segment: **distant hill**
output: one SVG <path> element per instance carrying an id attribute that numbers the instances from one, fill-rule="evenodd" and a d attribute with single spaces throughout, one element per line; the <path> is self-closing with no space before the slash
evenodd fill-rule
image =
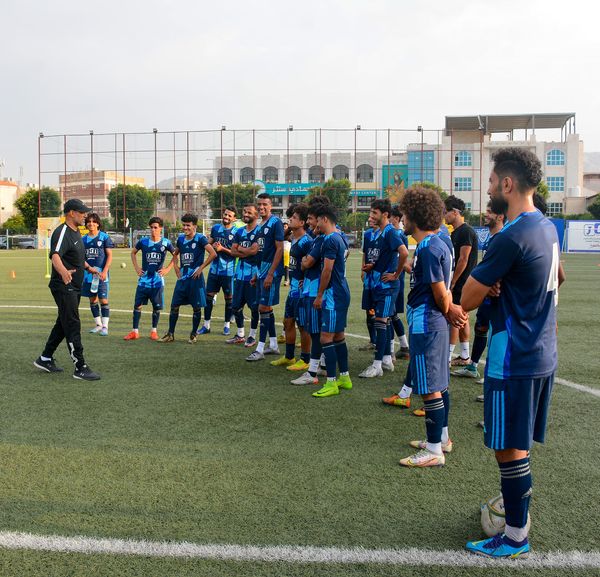
<path id="1" fill-rule="evenodd" d="M 600 152 L 584 152 L 584 172 L 586 173 L 593 172 L 600 173 Z"/>

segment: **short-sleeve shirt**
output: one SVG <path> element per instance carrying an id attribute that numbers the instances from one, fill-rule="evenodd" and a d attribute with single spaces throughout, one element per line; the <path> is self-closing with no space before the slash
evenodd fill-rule
<path id="1" fill-rule="evenodd" d="M 289 256 L 289 264 L 290 286 L 289 297 L 298 298 L 301 296 L 301 284 L 304 278 L 304 271 L 302 271 L 301 264 L 303 257 L 309 253 L 313 243 L 312 239 L 305 233 L 303 236 L 297 239 L 292 238 Z"/>
<path id="2" fill-rule="evenodd" d="M 326 309 L 331 310 L 338 308 L 347 308 L 350 303 L 350 293 L 345 273 L 346 271 L 346 261 L 348 254 L 348 245 L 345 239 L 339 232 L 336 231 L 324 236 L 321 251 L 321 271 L 325 263 L 325 259 L 333 260 L 334 262 L 330 280 L 328 286 L 323 293 L 323 302 L 322 306 Z"/>
<path id="3" fill-rule="evenodd" d="M 451 275 L 452 258 L 447 244 L 435 233 L 424 238 L 417 246 L 414 257 L 410 283 L 411 288 L 407 301 L 407 317 L 411 334 L 425 334 L 448 329 L 447 321 L 435 301 L 431 285 L 432 283 L 443 282 L 449 288 Z"/>
<path id="4" fill-rule="evenodd" d="M 109 235 L 103 231 L 99 231 L 97 235 L 93 237 L 88 234 L 82 237 L 86 253 L 86 261 L 89 266 L 95 268 L 100 271 L 103 270 L 106 263 L 107 257 L 106 249 L 110 249 L 114 248 L 113 242 Z M 93 275 L 92 273 L 85 271 L 84 274 L 84 282 L 91 282 Z"/>
<path id="5" fill-rule="evenodd" d="M 492 237 L 483 259 L 471 274 L 478 282 L 490 287 L 497 281 L 501 281 L 500 297 L 491 299 L 490 312 L 490 330 L 486 374 L 497 379 L 518 378 L 538 378 L 548 376 L 557 369 L 556 310 L 558 293 L 559 241 L 554 225 L 539 212 L 540 211 L 522 213 Z"/>
<path id="6" fill-rule="evenodd" d="M 210 274 L 221 276 L 234 277 L 235 258 L 229 254 L 219 251 L 216 258 L 212 262 L 209 270 Z M 236 230 L 235 225 L 228 228 L 221 223 L 217 223 L 211 228 L 210 237 L 214 243 L 218 242 L 224 247 L 228 249 L 232 247 Z"/>
<path id="7" fill-rule="evenodd" d="M 197 232 L 191 239 L 187 240 L 184 234 L 179 235 L 176 245 L 179 252 L 181 274 L 179 279 L 184 280 L 192 276 L 197 269 L 203 264 L 205 256 L 205 248 L 208 243 L 207 237 L 202 234 Z"/>
<path id="8" fill-rule="evenodd" d="M 475 231 L 469 224 L 465 223 L 452 231 L 451 236 L 455 256 L 454 267 L 460 256 L 461 247 L 466 246 L 470 246 L 471 250 L 468 258 L 467 265 L 460 277 L 452 280 L 458 285 L 464 284 L 473 269 L 477 265 L 479 240 Z"/>
<path id="9" fill-rule="evenodd" d="M 73 270 L 72 275 L 71 287 L 77 290 L 81 289 L 84 276 L 85 258 L 85 250 L 80 231 L 71 229 L 65 222 L 53 231 L 50 242 L 49 259 L 55 254 L 58 254 L 67 270 Z M 65 286 L 61 276 L 53 266 L 49 286 L 52 287 Z"/>
<path id="10" fill-rule="evenodd" d="M 284 230 L 282 221 L 277 216 L 271 215 L 268 219 L 259 226 L 254 242 L 258 243 L 259 247 L 259 278 L 263 279 L 267 276 L 268 272 L 272 265 L 276 250 L 276 242 L 283 242 L 284 238 Z M 274 272 L 274 277 L 278 277 L 282 275 L 284 271 L 283 258 L 283 252 L 280 261 Z"/>
<path id="11" fill-rule="evenodd" d="M 309 297 L 316 298 L 318 293 L 321 268 L 321 250 L 324 239 L 324 235 L 317 235 L 314 239 L 308 255 L 313 258 L 314 262 L 313 266 L 304 271 L 304 280 L 302 294 L 305 297 Z"/>
<path id="12" fill-rule="evenodd" d="M 154 243 L 149 237 L 144 237 L 137 242 L 134 248 L 142 253 L 142 262 L 141 267 L 143 271 L 143 275 L 138 278 L 138 286 L 148 288 L 156 288 L 164 286 L 165 282 L 163 277 L 156 273 L 163 268 L 166 260 L 167 253 L 173 253 L 175 249 L 170 240 L 166 238 L 162 238 Z"/>
<path id="13" fill-rule="evenodd" d="M 259 261 L 259 254 L 246 257 L 240 257 L 238 260 L 235 273 L 235 279 L 242 281 L 249 281 L 258 274 L 258 270 L 257 266 Z M 236 229 L 234 236 L 233 244 L 236 244 L 243 248 L 250 248 L 254 241 L 258 227 L 258 225 L 248 232 L 246 226 Z"/>
<path id="14" fill-rule="evenodd" d="M 395 289 L 399 287 L 399 281 L 384 282 L 381 277 L 386 273 L 395 273 L 398 266 L 398 249 L 402 242 L 397 230 L 389 223 L 383 230 L 379 229 L 375 229 L 370 238 L 369 245 L 365 254 L 365 263 L 374 265 L 372 270 L 366 273 L 367 285 L 371 290 L 378 290 Z"/>

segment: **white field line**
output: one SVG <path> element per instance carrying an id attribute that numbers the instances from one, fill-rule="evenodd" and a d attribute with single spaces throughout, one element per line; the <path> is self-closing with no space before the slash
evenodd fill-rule
<path id="1" fill-rule="evenodd" d="M 535 553 L 517 561 L 498 561 L 455 550 L 437 550 L 412 548 L 400 549 L 379 549 L 287 546 L 253 546 L 230 544 L 197 544 L 186 542 L 163 542 L 83 537 L 45 536 L 14 532 L 0 532 L 0 547 L 11 549 L 27 549 L 31 550 L 91 554 L 107 554 L 152 557 L 188 558 L 253 562 L 281 562 L 311 564 L 315 563 L 328 564 L 366 564 L 420 566 L 479 567 L 506 567 L 522 569 L 541 569 L 552 568 L 567 569 L 600 568 L 600 552 L 582 552 L 578 551 Z"/>
<path id="2" fill-rule="evenodd" d="M 600 389 L 596 389 L 588 386 L 576 383 L 557 377 L 556 377 L 554 382 L 581 392 L 587 393 L 600 398 Z M 0 305 L 0 309 L 51 309 L 55 310 L 56 306 L 46 305 Z M 368 340 L 367 336 L 350 333 L 344 333 L 349 337 L 364 340 Z M 111 309 L 111 312 L 124 313 L 131 313 L 131 310 L 115 309 Z M 184 314 L 180 314 L 181 317 L 186 317 L 191 318 L 192 315 Z M 223 317 L 213 316 L 212 318 L 219 320 L 223 320 Z M 150 314 L 150 310 L 143 310 L 142 312 Z"/>

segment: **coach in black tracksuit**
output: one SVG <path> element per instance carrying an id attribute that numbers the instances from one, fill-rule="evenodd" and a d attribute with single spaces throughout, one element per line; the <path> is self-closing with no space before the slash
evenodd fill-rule
<path id="1" fill-rule="evenodd" d="M 65 222 L 55 229 L 52 235 L 50 245 L 50 257 L 52 261 L 52 273 L 49 287 L 58 308 L 58 316 L 42 354 L 34 363 L 37 368 L 48 373 L 62 372 L 63 368 L 56 366 L 53 355 L 64 338 L 75 367 L 73 378 L 90 381 L 100 379 L 100 375 L 93 372 L 84 361 L 79 311 L 80 292 L 86 267 L 85 250 L 78 227 L 84 224 L 85 214 L 91 210 L 80 199 L 70 199 L 64 205 Z"/>

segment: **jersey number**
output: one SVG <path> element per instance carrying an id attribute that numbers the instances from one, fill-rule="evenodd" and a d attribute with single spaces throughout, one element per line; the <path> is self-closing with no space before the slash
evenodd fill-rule
<path id="1" fill-rule="evenodd" d="M 558 244 L 553 242 L 552 249 L 552 262 L 548 280 L 547 285 L 547 292 L 554 292 L 554 297 L 555 307 L 558 303 L 558 275 L 560 259 L 559 255 Z"/>

